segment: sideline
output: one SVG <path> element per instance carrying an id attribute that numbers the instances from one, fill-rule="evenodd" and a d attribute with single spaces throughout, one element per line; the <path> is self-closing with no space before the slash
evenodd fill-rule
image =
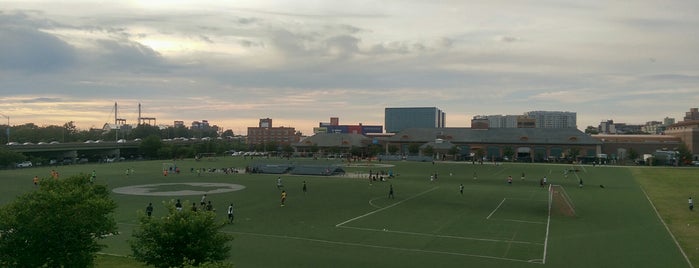
<path id="1" fill-rule="evenodd" d="M 655 212 L 658 218 L 665 228 L 673 240 L 680 252 L 684 257 L 687 262 L 687 263 L 690 268 L 694 268 L 691 262 L 688 257 L 671 231 L 664 220 L 662 218 L 654 204 L 649 197 L 643 187 L 639 187 L 650 204 Z"/>

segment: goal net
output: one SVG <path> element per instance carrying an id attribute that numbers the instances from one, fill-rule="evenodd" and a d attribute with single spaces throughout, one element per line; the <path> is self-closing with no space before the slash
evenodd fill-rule
<path id="1" fill-rule="evenodd" d="M 560 185 L 549 185 L 549 210 L 551 215 L 558 215 L 571 217 L 576 216 L 574 204 L 563 187 Z"/>

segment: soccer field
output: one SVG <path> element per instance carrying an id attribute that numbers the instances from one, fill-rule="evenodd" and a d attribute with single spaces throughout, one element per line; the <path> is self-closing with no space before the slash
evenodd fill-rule
<path id="1" fill-rule="evenodd" d="M 6 187 L 0 190 L 0 202 L 5 203 L 24 192 L 32 190 L 31 178 L 35 175 L 47 176 L 54 167 L 63 176 L 97 171 L 97 183 L 107 184 L 110 189 L 143 185 L 134 194 L 112 193 L 119 206 L 115 214 L 121 234 L 103 240 L 108 246 L 103 253 L 125 256 L 131 254 L 127 242 L 138 221 L 137 210 L 144 210 L 149 201 L 155 205 L 154 217 L 165 216 L 164 202 L 180 198 L 187 208 L 198 202 L 205 191 L 221 219 L 225 221 L 228 204 L 233 203 L 236 210 L 235 223 L 224 228 L 235 236 L 230 260 L 238 267 L 531 267 L 691 267 L 628 168 L 506 163 L 502 165 L 441 162 L 375 162 L 343 167 L 347 172 L 345 176 L 313 176 L 281 175 L 288 198 L 284 207 L 280 206 L 280 190 L 276 185 L 278 174 L 225 174 L 221 172 L 191 172 L 192 168 L 242 168 L 251 163 L 289 163 L 278 159 L 245 159 L 226 157 L 211 161 L 185 160 L 174 162 L 181 170 L 180 174 L 162 175 L 166 161 L 123 162 L 97 165 L 78 165 L 1 171 Z M 546 175 L 549 183 L 563 185 L 574 205 L 576 216 L 549 215 L 549 191 L 538 183 Z M 375 181 L 370 184 L 367 177 L 369 172 L 390 171 L 398 176 L 385 182 Z M 294 163 L 341 164 L 334 160 L 291 159 Z M 395 199 L 388 198 L 390 184 L 394 190 Z M 580 177 L 585 182 L 584 188 L 577 187 Z M 308 192 L 302 192 L 303 180 L 308 185 Z M 514 178 L 510 186 L 505 179 L 509 176 Z M 432 182 L 429 177 L 436 173 L 438 178 Z M 459 191 L 459 184 L 464 184 L 463 195 Z M 127 175 L 126 169 L 134 169 L 134 173 Z M 565 173 L 568 168 L 579 171 Z"/>

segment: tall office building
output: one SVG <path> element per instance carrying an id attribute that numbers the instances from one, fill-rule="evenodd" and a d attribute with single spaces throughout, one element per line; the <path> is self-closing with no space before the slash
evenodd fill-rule
<path id="1" fill-rule="evenodd" d="M 444 112 L 435 107 L 403 107 L 399 108 L 385 108 L 385 126 L 386 132 L 395 133 L 410 128 L 444 128 L 446 116 Z"/>
<path id="2" fill-rule="evenodd" d="M 548 111 L 531 111 L 524 114 L 528 117 L 535 119 L 536 128 L 577 128 L 577 117 L 575 112 Z"/>

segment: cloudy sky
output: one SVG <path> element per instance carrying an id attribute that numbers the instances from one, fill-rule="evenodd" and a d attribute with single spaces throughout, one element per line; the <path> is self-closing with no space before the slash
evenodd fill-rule
<path id="1" fill-rule="evenodd" d="M 99 127 L 114 120 L 113 103 L 119 102 L 119 117 L 136 124 L 138 104 L 142 103 L 143 117 L 157 117 L 157 124 L 171 124 L 175 120 L 189 122 L 202 119 L 244 135 L 248 126 L 257 126 L 259 118 L 273 118 L 275 126 L 292 126 L 308 135 L 319 122 L 328 122 L 330 117 L 339 117 L 341 124 L 383 125 L 384 107 L 438 107 L 447 113 L 447 127 L 468 127 L 473 115 L 516 114 L 537 110 L 577 112 L 579 129 L 608 119 L 633 124 L 670 117 L 681 120 L 685 112 L 699 103 L 699 1 L 681 0 L 655 1 L 503 0 L 475 1 L 374 0 L 214 1 L 96 1 L 0 0 L 0 114 L 10 117 L 12 126 L 32 122 L 41 126 L 74 121 L 79 128 Z"/>

